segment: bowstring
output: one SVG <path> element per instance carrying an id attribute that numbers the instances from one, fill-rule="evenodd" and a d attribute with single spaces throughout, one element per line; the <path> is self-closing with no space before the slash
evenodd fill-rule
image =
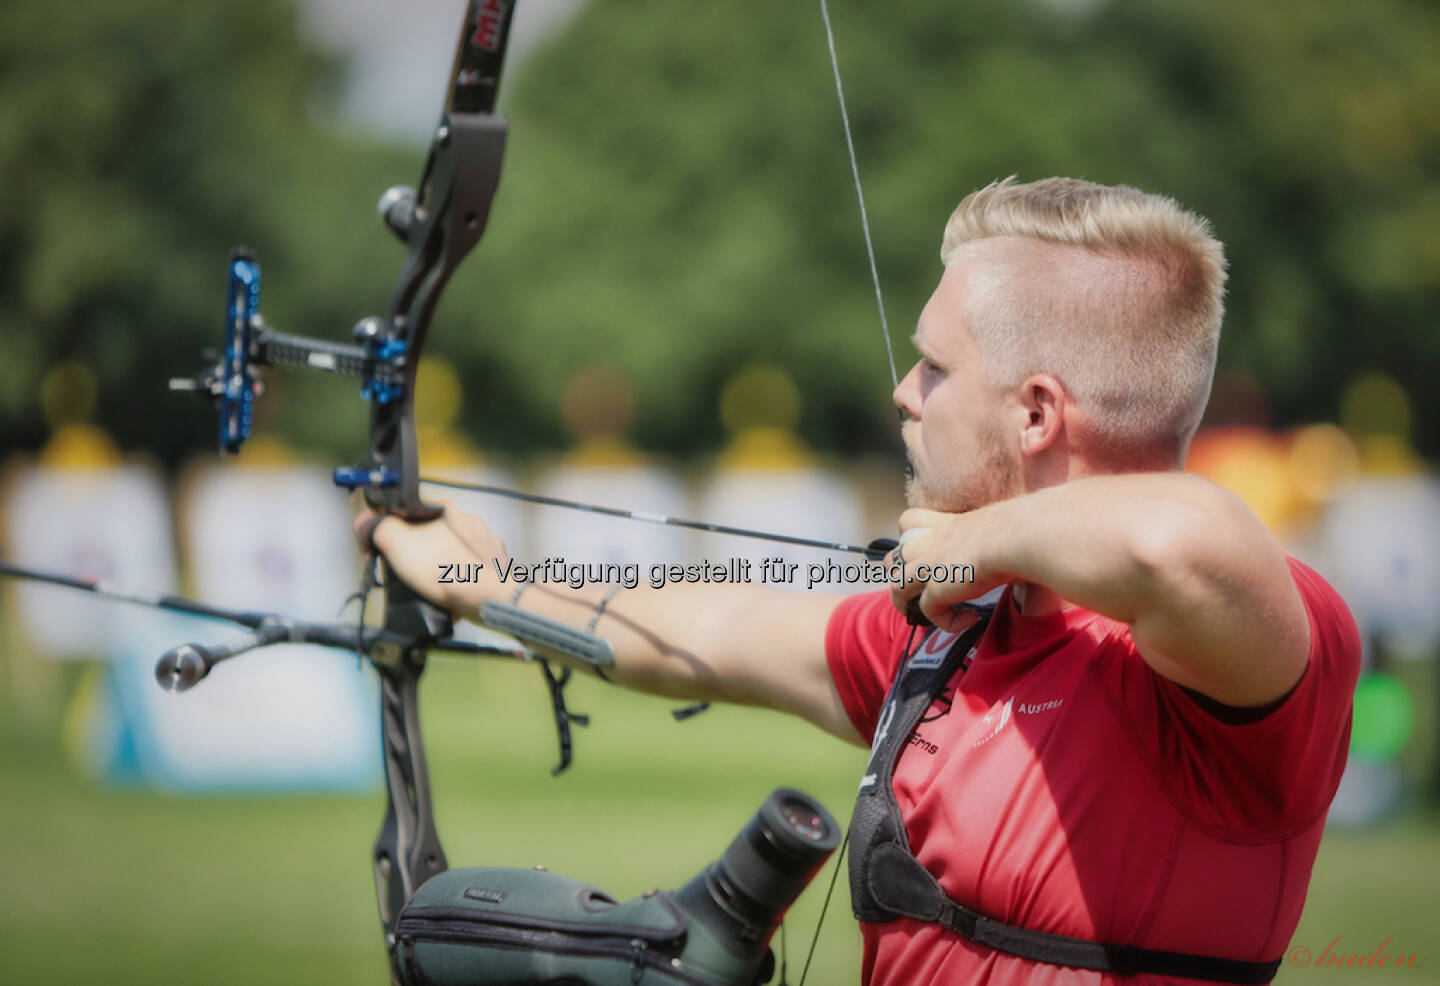
<path id="1" fill-rule="evenodd" d="M 888 364 L 893 386 L 898 389 L 898 377 L 876 258 L 852 132 L 827 0 L 820 0 L 820 6 L 851 172 L 856 195 L 872 281 Z"/>
<path id="2" fill-rule="evenodd" d="M 898 376 L 870 226 L 837 52 L 827 0 L 819 0 L 820 7 L 851 172 L 854 186 L 886 355 L 893 386 L 898 389 Z M 848 825 L 839 851 L 801 974 L 798 986 L 804 986 L 849 842 L 850 831 Z M 906 646 L 907 653 L 913 641 L 916 629 L 912 626 L 910 640 Z M 782 955 L 783 951 L 783 927 L 782 923 Z M 782 965 L 782 983 L 784 974 Z"/>
<path id="3" fill-rule="evenodd" d="M 822 906 L 815 934 L 812 938 L 802 971 L 798 986 L 804 986 L 818 942 L 820 929 L 829 906 L 844 860 L 850 835 L 850 831 L 848 827 L 836 857 L 836 861 Z"/>

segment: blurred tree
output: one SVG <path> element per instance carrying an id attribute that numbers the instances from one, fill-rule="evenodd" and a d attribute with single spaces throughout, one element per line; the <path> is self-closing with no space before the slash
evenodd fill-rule
<path id="1" fill-rule="evenodd" d="M 943 220 L 963 194 L 997 177 L 1067 174 L 1165 192 L 1212 218 L 1232 257 L 1232 281 L 1222 364 L 1254 375 L 1268 392 L 1278 424 L 1336 416 L 1342 384 L 1361 368 L 1386 370 L 1415 401 L 1415 443 L 1425 453 L 1440 450 L 1440 390 L 1427 385 L 1440 356 L 1440 184 L 1435 183 L 1440 137 L 1440 13 L 1420 0 L 1279 0 L 1265 5 L 1178 0 L 915 0 L 900 7 L 834 0 L 836 31 L 901 372 L 910 359 L 904 340 L 938 273 L 936 251 Z M 593 0 L 565 32 L 507 78 L 503 96 L 513 133 L 491 230 L 440 308 L 430 344 L 454 361 L 466 386 L 465 426 L 482 447 L 518 450 L 565 442 L 558 412 L 565 379 L 582 366 L 612 361 L 636 383 L 640 444 L 681 453 L 718 447 L 723 439 L 716 400 L 738 367 L 765 360 L 792 374 L 803 395 L 801 434 L 810 445 L 844 452 L 893 446 L 893 410 L 819 16 L 813 4 L 700 5 Z M 387 184 L 416 180 L 419 154 L 324 133 L 312 123 L 334 77 L 297 39 L 292 8 L 278 0 L 236 7 L 149 0 L 67 5 L 9 0 L 0 12 L 0 329 L 12 345 L 0 368 L 4 441 L 35 445 L 43 435 L 36 386 L 43 370 L 67 358 L 92 361 L 102 383 L 98 415 L 127 447 L 150 446 L 170 458 L 209 444 L 210 417 L 160 392 L 166 377 L 195 369 L 189 353 L 217 342 L 224 253 L 238 241 L 256 248 L 266 269 L 265 311 L 282 328 L 342 338 L 357 317 L 379 310 L 398 263 L 397 247 L 376 230 L 369 206 Z M 349 383 L 277 378 L 264 412 L 302 446 L 354 449 L 365 426 Z"/>
<path id="2" fill-rule="evenodd" d="M 903 6 L 834 2 L 839 46 L 894 331 L 903 340 L 936 278 L 939 233 L 962 194 L 998 177 L 1067 174 L 1164 192 L 1212 218 L 1229 251 L 1233 269 L 1222 365 L 1247 369 L 1266 385 L 1280 424 L 1335 416 L 1342 384 L 1358 366 L 1385 367 L 1416 397 L 1421 449 L 1440 448 L 1440 392 L 1427 384 L 1440 360 L 1440 186 L 1435 181 L 1440 150 L 1440 17 L 1433 5 L 1407 0 L 1282 0 L 1268 5 L 1165 0 L 1113 4 L 1097 0 L 916 0 Z M 529 66 L 514 94 L 512 147 L 489 254 L 470 283 L 503 328 L 471 346 L 505 349 L 505 362 L 533 381 L 540 414 L 571 368 L 602 356 L 619 361 L 638 383 L 643 441 L 679 450 L 719 443 L 715 398 L 728 373 L 757 358 L 782 364 L 806 394 L 805 437 L 819 446 L 845 450 L 888 443 L 887 380 L 818 13 L 813 4 L 693 5 L 595 0 L 564 38 Z"/>
<path id="3" fill-rule="evenodd" d="M 383 154 L 337 137 L 318 134 L 306 118 L 305 107 L 324 97 L 328 67 L 297 42 L 292 7 L 280 0 L 213 5 L 164 0 L 78 0 L 61 8 L 39 0 L 12 0 L 0 9 L 0 201 L 0 329 L 9 346 L 0 367 L 0 401 L 6 446 L 38 444 L 46 431 L 37 388 L 46 368 L 70 359 L 94 366 L 102 386 L 96 417 L 128 448 L 148 448 L 171 458 L 209 445 L 215 427 L 211 416 L 164 392 L 166 378 L 198 370 L 201 347 L 219 347 L 226 255 L 237 242 L 249 244 L 278 275 L 265 286 L 288 323 L 333 322 L 309 330 L 342 335 L 357 315 L 351 264 L 357 260 L 393 265 L 368 209 L 380 187 Z M 301 438 L 317 441 L 337 428 L 363 434 L 361 415 L 334 414 L 313 400 L 289 414 Z M 356 256 L 350 234 L 364 227 L 375 254 Z M 346 167 L 358 163 L 369 177 L 361 192 Z"/>

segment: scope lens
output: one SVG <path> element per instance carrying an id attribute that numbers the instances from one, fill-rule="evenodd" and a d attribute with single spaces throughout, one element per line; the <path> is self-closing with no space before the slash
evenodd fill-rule
<path id="1" fill-rule="evenodd" d="M 802 792 L 790 787 L 774 791 L 711 868 L 708 886 L 724 909 L 759 927 L 774 925 L 839 843 L 839 827 L 823 806 Z"/>
<path id="2" fill-rule="evenodd" d="M 815 811 L 814 803 L 786 797 L 779 806 L 780 817 L 788 824 L 793 833 L 812 842 L 818 843 L 824 841 L 831 830 L 825 819 Z"/>
<path id="3" fill-rule="evenodd" d="M 757 983 L 769 981 L 765 958 L 770 940 L 785 913 L 838 845 L 841 829 L 827 810 L 814 799 L 794 788 L 779 788 L 768 797 L 718 859 L 673 893 L 675 901 L 703 933 L 693 935 L 686 949 L 698 968 L 711 961 L 716 982 Z"/>

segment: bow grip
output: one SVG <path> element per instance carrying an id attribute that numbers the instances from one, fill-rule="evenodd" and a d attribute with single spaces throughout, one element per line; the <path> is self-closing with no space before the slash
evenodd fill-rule
<path id="1" fill-rule="evenodd" d="M 381 664 L 392 665 L 405 657 L 416 657 L 421 664 L 427 648 L 436 641 L 452 636 L 455 624 L 450 613 L 430 602 L 405 583 L 385 559 L 381 558 L 385 591 L 385 606 L 384 627 L 410 642 L 403 647 L 394 643 L 377 642 L 372 651 L 372 659 Z"/>

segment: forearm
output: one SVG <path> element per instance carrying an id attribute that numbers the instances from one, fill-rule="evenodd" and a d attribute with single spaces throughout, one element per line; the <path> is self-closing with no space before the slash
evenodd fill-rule
<path id="1" fill-rule="evenodd" d="M 1144 659 L 1162 675 L 1232 705 L 1259 705 L 1286 693 L 1303 671 L 1309 644 L 1308 619 L 1279 544 L 1238 498 L 1201 479 L 1177 473 L 1114 475 L 1079 479 L 959 515 L 911 511 L 901 520 L 904 527 L 934 527 L 934 540 L 926 536 L 906 555 L 916 561 L 974 564 L 977 587 L 926 586 L 932 618 L 945 619 L 946 604 L 974 596 L 986 586 L 1010 582 L 1035 584 L 1065 600 L 1130 625 L 1133 640 Z"/>
<path id="2" fill-rule="evenodd" d="M 661 695 L 696 700 L 717 700 L 764 706 L 797 714 L 846 740 L 858 740 L 829 674 L 825 645 L 827 622 L 843 596 L 783 591 L 738 582 L 689 584 L 672 582 L 660 588 L 644 585 L 612 592 L 614 586 L 521 582 L 500 541 L 480 519 L 447 506 L 441 518 L 413 524 L 365 513 L 356 518 L 357 535 L 380 550 L 400 578 L 432 603 L 478 623 L 484 602 L 517 603 L 524 610 L 605 639 L 616 659 L 605 675 L 615 683 Z M 552 655 L 566 663 L 590 671 L 578 659 Z M 454 577 L 459 564 L 465 580 Z"/>
<path id="3" fill-rule="evenodd" d="M 467 588 L 456 614 L 479 623 L 483 602 L 512 603 L 523 611 L 605 639 L 615 656 L 615 667 L 604 670 L 604 677 L 616 684 L 670 697 L 706 700 L 722 699 L 723 679 L 716 667 L 716 659 L 706 657 L 706 643 L 715 636 L 711 625 L 718 615 L 743 606 L 743 587 L 708 587 L 703 600 L 687 599 L 684 586 L 655 589 L 642 585 L 632 589 L 596 584 L 577 588 L 555 583 L 509 585 L 491 580 Z M 585 667 L 572 658 L 546 653 L 576 667 Z"/>
<path id="4" fill-rule="evenodd" d="M 816 593 L 789 592 L 742 584 L 672 585 L 657 589 L 644 584 L 627 590 L 598 584 L 577 588 L 550 583 L 529 585 L 520 593 L 516 604 L 526 611 L 602 638 L 609 644 L 616 661 L 603 675 L 615 684 L 653 694 L 694 701 L 722 701 L 766 707 L 797 714 L 846 739 L 853 738 L 830 679 L 824 653 L 824 632 L 831 613 L 842 597 Z M 453 606 L 460 616 L 478 621 L 483 601 L 511 602 L 517 587 L 492 580 L 466 586 Z M 589 670 L 569 657 L 547 654 L 575 667 Z"/>
<path id="5" fill-rule="evenodd" d="M 1032 582 L 1045 587 L 1066 600 L 1121 621 L 1133 623 L 1147 610 L 1174 601 L 1168 598 L 1190 586 L 1187 569 L 1204 567 L 1208 557 L 1234 549 L 1235 537 L 1254 535 L 1228 494 L 1195 477 L 1177 473 L 1108 475 L 1079 479 L 975 510 L 974 564 L 1000 581 Z"/>

